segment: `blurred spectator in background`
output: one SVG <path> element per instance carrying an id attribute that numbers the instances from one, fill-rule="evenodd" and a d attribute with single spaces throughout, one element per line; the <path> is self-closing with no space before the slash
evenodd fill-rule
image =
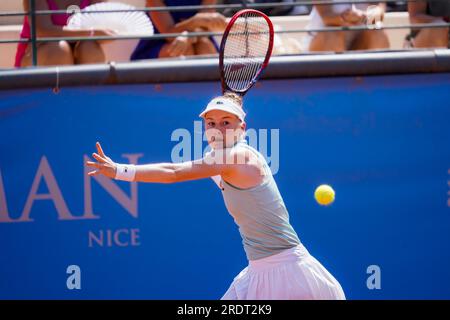
<path id="1" fill-rule="evenodd" d="M 394 2 L 388 2 L 386 5 L 386 12 L 403 12 L 407 11 L 407 2 L 405 1 L 398 1 Z"/>
<path id="2" fill-rule="evenodd" d="M 310 15 L 311 22 L 307 28 L 314 29 L 318 29 L 328 27 L 337 27 L 360 26 L 377 22 L 382 22 L 384 18 L 384 14 L 386 7 L 384 3 L 379 3 L 376 5 L 370 5 L 367 3 L 359 3 L 354 5 L 348 4 L 315 5 Z M 342 52 L 348 50 L 357 50 L 380 49 L 389 48 L 389 40 L 384 30 L 360 30 L 356 31 L 315 32 L 308 33 L 304 38 L 303 49 L 311 51 L 329 51 Z"/>
<path id="3" fill-rule="evenodd" d="M 219 32 L 223 32 L 227 24 L 225 17 L 221 14 L 209 9 L 206 9 L 198 11 L 151 11 L 150 16 L 155 28 L 155 34 L 162 33 L 182 33 L 208 31 Z M 192 37 L 180 36 L 175 38 L 171 38 L 154 40 L 141 40 L 132 55 L 130 60 L 186 56 L 212 54 L 218 53 L 218 46 L 212 37 Z M 211 5 L 217 2 L 214 0 L 146 0 L 146 7 L 180 6 L 189 5 Z"/>
<path id="4" fill-rule="evenodd" d="M 100 63 L 105 62 L 105 56 L 100 44 L 96 41 L 88 41 L 70 42 L 62 40 L 58 42 L 37 43 L 37 55 L 38 65 L 65 65 L 91 63 Z M 36 33 L 37 37 L 76 37 L 99 36 L 111 36 L 115 35 L 111 30 L 87 30 L 85 31 L 65 30 L 64 27 L 67 23 L 70 13 L 66 14 L 36 15 Z M 97 0 L 36 0 L 36 10 L 67 10 L 69 6 L 75 5 L 82 9 L 92 4 L 102 2 Z M 15 61 L 15 66 L 18 67 L 32 65 L 32 46 L 28 43 L 19 43 L 17 49 Z M 21 39 L 30 39 L 31 35 L 30 24 L 28 20 L 28 16 L 25 16 L 21 35 Z M 29 0 L 23 0 L 24 11 L 29 11 Z"/>
<path id="5" fill-rule="evenodd" d="M 411 24 L 441 23 L 450 22 L 450 1 L 434 0 L 413 2 L 408 3 L 408 10 Z M 429 28 L 427 29 L 413 29 L 406 39 L 405 47 L 413 48 L 442 47 L 449 47 L 449 28 Z"/>
<path id="6" fill-rule="evenodd" d="M 294 5 L 295 0 L 223 0 L 222 3 L 225 4 L 242 4 L 244 3 L 248 5 L 255 4 L 274 3 L 281 4 L 278 6 L 274 6 L 260 7 L 256 8 L 269 16 L 297 15 L 309 14 L 312 6 L 310 5 Z M 240 8 L 228 8 L 223 10 L 223 15 L 230 17 L 243 8 Z"/>

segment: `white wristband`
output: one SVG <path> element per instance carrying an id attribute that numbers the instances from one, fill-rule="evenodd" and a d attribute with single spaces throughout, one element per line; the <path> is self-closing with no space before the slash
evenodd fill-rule
<path id="1" fill-rule="evenodd" d="M 134 181 L 136 170 L 136 169 L 135 165 L 131 164 L 117 164 L 116 170 L 116 174 L 115 179 L 119 180 L 130 181 Z"/>

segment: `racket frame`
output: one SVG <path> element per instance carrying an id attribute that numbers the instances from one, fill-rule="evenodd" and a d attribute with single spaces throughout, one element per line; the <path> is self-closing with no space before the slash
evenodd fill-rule
<path id="1" fill-rule="evenodd" d="M 226 92 L 232 92 L 237 94 L 243 96 L 249 91 L 258 80 L 261 75 L 263 70 L 267 67 L 272 53 L 274 40 L 274 30 L 273 25 L 269 17 L 261 11 L 253 9 L 243 9 L 234 14 L 230 20 L 223 34 L 219 54 L 219 64 L 221 81 L 222 89 L 222 95 Z M 228 87 L 225 80 L 224 62 L 224 58 L 225 46 L 228 35 L 236 20 L 242 15 L 248 13 L 253 13 L 257 14 L 265 19 L 269 27 L 269 44 L 265 59 L 259 71 L 254 77 L 251 82 L 250 86 L 244 91 L 236 91 Z"/>

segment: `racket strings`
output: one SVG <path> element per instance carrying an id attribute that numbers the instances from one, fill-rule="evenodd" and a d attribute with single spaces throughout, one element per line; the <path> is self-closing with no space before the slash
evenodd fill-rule
<path id="1" fill-rule="evenodd" d="M 228 35 L 224 50 L 224 69 L 226 84 L 233 90 L 238 91 L 244 91 L 252 85 L 254 80 L 257 76 L 263 65 L 269 48 L 270 38 L 270 29 L 266 20 L 261 16 L 252 12 L 240 16 L 234 23 Z"/>
<path id="2" fill-rule="evenodd" d="M 261 24 L 262 17 L 253 17 L 241 17 L 241 21 L 237 21 L 235 30 L 231 30 L 233 39 L 234 40 L 228 48 L 229 57 L 227 65 L 231 87 L 237 90 L 245 90 L 250 80 L 254 77 L 261 66 L 265 58 L 266 48 L 260 45 L 261 39 L 261 27 L 264 28 L 264 24 Z"/>

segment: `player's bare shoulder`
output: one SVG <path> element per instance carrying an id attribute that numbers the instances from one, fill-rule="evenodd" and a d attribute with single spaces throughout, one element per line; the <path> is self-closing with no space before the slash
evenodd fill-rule
<path id="1" fill-rule="evenodd" d="M 252 151 L 248 147 L 236 145 L 231 151 L 229 157 L 232 162 L 237 165 L 237 170 L 244 170 L 248 172 L 253 172 L 252 171 L 260 173 L 262 170 L 264 164 L 258 154 Z"/>
<path id="2" fill-rule="evenodd" d="M 236 146 L 231 149 L 227 159 L 229 163 L 228 166 L 229 169 L 226 175 L 222 176 L 229 182 L 243 188 L 247 188 L 255 186 L 259 184 L 263 181 L 264 175 L 263 164 L 256 154 L 247 148 L 242 146 Z"/>

